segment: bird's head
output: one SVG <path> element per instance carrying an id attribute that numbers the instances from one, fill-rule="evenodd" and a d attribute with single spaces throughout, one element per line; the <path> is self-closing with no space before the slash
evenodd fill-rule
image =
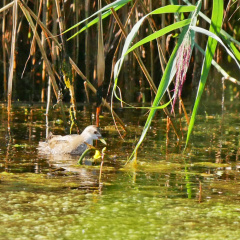
<path id="1" fill-rule="evenodd" d="M 82 133 L 83 134 L 81 134 L 86 142 L 88 142 L 94 140 L 99 140 L 105 144 L 106 144 L 105 140 L 103 139 L 101 134 L 97 126 L 93 125 L 89 125 L 91 126 L 86 127 Z"/>

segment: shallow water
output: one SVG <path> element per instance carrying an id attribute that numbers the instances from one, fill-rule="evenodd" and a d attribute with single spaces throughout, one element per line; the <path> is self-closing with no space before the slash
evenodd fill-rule
<path id="1" fill-rule="evenodd" d="M 118 112 L 127 126 L 129 132 L 125 137 L 125 142 L 120 138 L 107 111 L 103 112 L 101 120 L 102 133 L 107 141 L 107 153 L 104 162 L 101 180 L 99 180 L 100 160 L 93 162 L 91 154 L 86 158 L 82 166 L 77 165 L 78 157 L 64 156 L 58 156 L 52 157 L 39 155 L 36 149 L 39 140 L 44 140 L 45 134 L 45 109 L 38 105 L 14 105 L 11 126 L 11 139 L 7 134 L 7 117 L 5 105 L 1 105 L 0 145 L 0 239 L 232 239 L 239 239 L 240 233 L 240 164 L 239 160 L 240 148 L 240 135 L 239 106 L 227 104 L 223 113 L 221 106 L 209 103 L 205 110 L 199 113 L 189 147 L 183 155 L 184 141 L 177 141 L 172 128 L 166 138 L 166 119 L 160 112 L 155 118 L 146 139 L 138 152 L 138 166 L 125 166 L 127 158 L 131 153 L 141 133 L 142 128 L 146 120 L 145 111 L 126 109 Z M 51 130 L 58 135 L 64 133 L 58 113 L 51 116 L 50 126 Z M 79 114 L 83 128 L 91 123 L 91 108 L 83 108 Z M 182 133 L 186 137 L 186 123 L 183 117 L 181 121 Z M 105 147 L 98 142 L 98 149 Z M 180 122 L 176 120 L 178 127 Z"/>

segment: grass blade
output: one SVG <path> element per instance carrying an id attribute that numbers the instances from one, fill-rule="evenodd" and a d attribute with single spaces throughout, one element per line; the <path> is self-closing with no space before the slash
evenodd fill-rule
<path id="1" fill-rule="evenodd" d="M 191 29 L 195 31 L 196 32 L 198 32 L 206 35 L 218 41 L 218 43 L 219 43 L 224 47 L 227 52 L 234 60 L 240 69 L 240 66 L 237 60 L 232 52 L 227 48 L 223 42 L 218 36 L 211 32 L 205 29 L 199 27 L 191 26 Z"/>
<path id="2" fill-rule="evenodd" d="M 156 39 L 157 38 L 162 36 L 172 31 L 190 24 L 191 20 L 192 19 L 185 19 L 185 20 L 178 22 L 177 22 L 166 27 L 160 30 L 155 32 L 152 34 L 146 37 L 132 46 L 126 53 L 125 55 L 126 55 L 138 47 L 146 43 Z"/>

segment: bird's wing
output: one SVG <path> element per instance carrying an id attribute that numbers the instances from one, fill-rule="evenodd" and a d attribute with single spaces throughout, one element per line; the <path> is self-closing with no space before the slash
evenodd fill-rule
<path id="1" fill-rule="evenodd" d="M 82 140 L 80 136 L 81 135 L 74 134 L 72 135 L 60 136 L 56 136 L 49 140 L 48 144 L 50 148 L 52 153 L 57 154 L 61 154 L 70 153 L 79 146 L 79 145 Z"/>

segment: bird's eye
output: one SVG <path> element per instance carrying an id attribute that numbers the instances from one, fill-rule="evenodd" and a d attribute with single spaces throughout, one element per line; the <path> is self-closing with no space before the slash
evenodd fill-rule
<path id="1" fill-rule="evenodd" d="M 94 131 L 94 134 L 98 134 L 98 132 L 96 131 Z"/>

